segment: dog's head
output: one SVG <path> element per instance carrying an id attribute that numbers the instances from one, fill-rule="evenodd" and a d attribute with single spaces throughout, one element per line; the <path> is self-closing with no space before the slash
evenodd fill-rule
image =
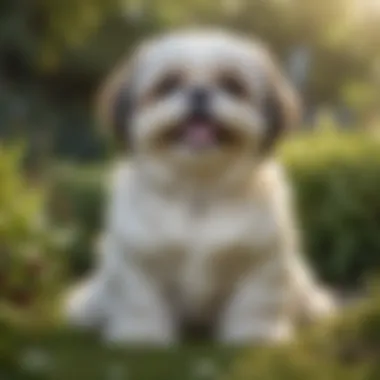
<path id="1" fill-rule="evenodd" d="M 295 94 L 266 49 L 258 43 L 220 32 L 200 32 L 186 31 L 162 36 L 140 46 L 137 52 L 122 66 L 105 86 L 100 106 L 108 122 L 119 140 L 128 142 L 130 148 L 138 154 L 169 158 L 172 164 L 183 164 L 198 165 L 228 157 L 245 154 L 255 157 L 261 157 L 270 153 L 274 144 L 284 132 L 297 122 L 298 106 Z"/>

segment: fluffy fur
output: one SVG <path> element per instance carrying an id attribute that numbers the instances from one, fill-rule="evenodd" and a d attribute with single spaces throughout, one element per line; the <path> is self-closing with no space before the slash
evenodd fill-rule
<path id="1" fill-rule="evenodd" d="M 302 316 L 311 319 L 328 315 L 334 309 L 330 296 L 319 287 L 301 256 L 296 225 L 292 214 L 291 195 L 283 170 L 272 158 L 273 147 L 283 133 L 296 124 L 299 108 L 295 94 L 266 49 L 258 43 L 241 37 L 213 31 L 186 31 L 162 36 L 143 44 L 106 84 L 100 103 L 101 115 L 119 139 L 129 144 L 130 158 L 119 163 L 111 175 L 109 200 L 97 265 L 91 276 L 70 295 L 67 306 L 68 319 L 75 325 L 99 328 L 107 341 L 143 344 L 171 344 L 180 340 L 186 325 L 211 327 L 212 339 L 224 343 L 278 342 L 291 338 L 294 328 Z M 190 116 L 198 111 L 196 119 Z"/>

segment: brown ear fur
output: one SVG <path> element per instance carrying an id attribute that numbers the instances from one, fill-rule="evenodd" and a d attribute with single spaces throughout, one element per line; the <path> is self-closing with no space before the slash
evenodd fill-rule
<path id="1" fill-rule="evenodd" d="M 124 61 L 106 80 L 104 85 L 100 89 L 97 101 L 97 113 L 101 126 L 108 131 L 110 130 L 117 143 L 125 147 L 129 145 L 128 121 L 132 108 L 132 101 L 130 93 L 129 76 L 129 65 Z"/>
<path id="2" fill-rule="evenodd" d="M 271 56 L 267 65 L 269 73 L 269 87 L 264 102 L 264 112 L 267 124 L 267 132 L 262 144 L 262 149 L 263 153 L 270 152 L 280 137 L 299 125 L 301 117 L 301 106 L 299 97 L 295 90 L 279 69 L 273 58 Z"/>

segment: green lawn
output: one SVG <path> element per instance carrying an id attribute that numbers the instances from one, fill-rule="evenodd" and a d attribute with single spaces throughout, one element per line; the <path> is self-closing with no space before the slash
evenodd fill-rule
<path id="1" fill-rule="evenodd" d="M 4 325 L 1 334 L 0 359 L 0 380 L 37 379 L 48 379 L 61 380 L 74 379 L 109 380 L 127 379 L 146 380 L 150 379 L 157 380 L 181 379 L 185 380 L 198 379 L 218 379 L 227 373 L 229 366 L 237 354 L 236 350 L 201 344 L 194 344 L 186 346 L 168 349 L 120 349 L 107 347 L 93 336 L 65 330 L 46 332 L 41 334 L 23 333 L 13 331 Z"/>
<path id="2" fill-rule="evenodd" d="M 121 349 L 106 347 L 94 335 L 81 333 L 57 327 L 44 327 L 38 330 L 12 327 L 9 323 L 0 323 L 0 380 L 11 380 L 69 380 L 120 380 L 128 379 L 145 380 L 189 380 L 193 379 L 238 380 L 370 380 L 380 380 L 380 292 L 362 303 L 343 310 L 339 318 L 301 333 L 296 341 L 287 346 L 257 349 L 242 349 L 224 348 L 208 344 L 194 343 L 169 349 Z"/>

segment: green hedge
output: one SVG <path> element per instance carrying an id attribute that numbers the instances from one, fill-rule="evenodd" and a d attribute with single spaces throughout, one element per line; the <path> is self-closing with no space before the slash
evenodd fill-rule
<path id="1" fill-rule="evenodd" d="M 67 255 L 70 267 L 73 275 L 81 275 L 88 270 L 92 262 L 94 243 L 101 229 L 103 211 L 105 207 L 105 194 L 106 176 L 107 170 L 100 166 L 94 167 L 81 167 L 69 165 L 59 165 L 52 171 L 49 204 L 49 209 L 53 219 L 56 223 L 72 232 L 72 239 L 67 251 Z"/>
<path id="2" fill-rule="evenodd" d="M 279 155 L 285 164 L 295 189 L 297 209 L 304 238 L 305 251 L 323 279 L 333 284 L 355 285 L 380 267 L 380 141 L 373 136 L 355 133 L 316 132 L 292 139 L 279 149 Z M 74 272 L 80 273 L 91 264 L 90 254 L 93 238 L 98 231 L 104 202 L 104 170 L 100 168 L 87 168 L 72 166 L 55 172 L 58 203 L 67 205 L 71 214 L 70 219 L 78 229 L 78 238 L 69 252 Z"/>
<path id="3" fill-rule="evenodd" d="M 328 132 L 315 132 L 290 141 L 280 151 L 295 189 L 295 196 L 301 229 L 304 237 L 305 251 L 324 279 L 332 283 L 346 285 L 354 285 L 366 280 L 368 276 L 374 274 L 380 267 L 380 138 L 368 134 Z"/>

